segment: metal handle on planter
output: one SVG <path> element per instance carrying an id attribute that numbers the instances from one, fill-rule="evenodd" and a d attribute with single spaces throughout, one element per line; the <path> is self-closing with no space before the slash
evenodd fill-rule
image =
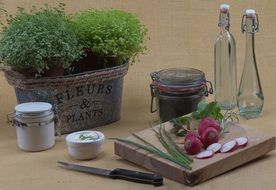
<path id="1" fill-rule="evenodd" d="M 153 107 L 153 101 L 155 97 L 154 89 L 155 89 L 153 84 L 150 84 L 151 98 L 151 111 L 150 109 L 151 113 L 153 113 L 157 111 L 156 107 L 154 110 Z"/>

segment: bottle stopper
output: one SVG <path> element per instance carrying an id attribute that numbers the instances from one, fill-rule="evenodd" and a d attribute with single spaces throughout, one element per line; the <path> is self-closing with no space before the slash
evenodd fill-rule
<path id="1" fill-rule="evenodd" d="M 230 5 L 228 4 L 221 4 L 220 7 L 220 12 L 223 13 L 227 13 L 229 11 Z"/>
<path id="2" fill-rule="evenodd" d="M 245 12 L 246 16 L 249 17 L 255 17 L 256 15 L 256 11 L 253 9 L 247 9 Z"/>
<path id="3" fill-rule="evenodd" d="M 253 28 L 252 30 L 254 31 L 248 31 L 252 33 L 258 32 L 259 28 L 259 26 L 258 15 L 254 9 L 246 9 L 245 13 L 242 18 L 241 27 L 243 34 L 247 29 L 247 28 L 246 24 L 245 19 L 248 18 L 251 20 L 253 20 Z"/>

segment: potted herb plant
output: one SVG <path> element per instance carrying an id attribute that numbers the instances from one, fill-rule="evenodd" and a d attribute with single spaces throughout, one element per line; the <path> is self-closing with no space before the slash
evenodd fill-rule
<path id="1" fill-rule="evenodd" d="M 80 42 L 84 50 L 84 57 L 75 64 L 76 70 L 77 72 L 81 66 L 81 70 L 92 70 L 113 67 L 128 62 L 134 62 L 137 55 L 145 52 L 146 48 L 145 43 L 147 30 L 146 29 L 135 15 L 119 10 L 90 10 L 77 13 L 74 19 L 75 26 L 79 29 L 80 38 Z"/>
<path id="2" fill-rule="evenodd" d="M 54 105 L 57 121 L 59 127 L 57 131 L 62 134 L 111 123 L 120 119 L 120 113 L 122 96 L 123 78 L 128 69 L 128 63 L 134 61 L 137 55 L 145 51 L 146 29 L 135 15 L 117 10 L 91 10 L 78 13 L 74 16 L 68 16 L 64 11 L 64 7 L 62 4 L 59 8 L 52 8 L 46 7 L 39 9 L 33 8 L 29 13 L 20 8 L 16 15 L 8 19 L 8 25 L 4 27 L 2 40 L 0 38 L 0 56 L 1 60 L 7 67 L 0 67 L 5 73 L 8 83 L 14 87 L 18 103 L 34 101 L 41 101 L 48 102 Z M 54 67 L 63 67 L 66 71 L 65 76 L 46 77 L 46 73 Z M 21 74 L 22 70 L 30 70 L 37 75 L 34 77 L 27 77 Z"/>
<path id="3" fill-rule="evenodd" d="M 7 20 L 8 25 L 3 28 L 3 36 L 0 42 L 0 56 L 3 64 L 10 66 L 14 70 L 18 71 L 28 76 L 40 75 L 49 76 L 56 76 L 63 75 L 63 69 L 69 69 L 73 61 L 79 58 L 82 53 L 80 48 L 78 35 L 70 19 L 63 10 L 63 6 L 62 4 L 57 8 L 49 8 L 48 6 L 38 9 L 33 7 L 30 12 L 26 12 L 23 8 L 19 8 L 16 16 L 9 16 Z"/>

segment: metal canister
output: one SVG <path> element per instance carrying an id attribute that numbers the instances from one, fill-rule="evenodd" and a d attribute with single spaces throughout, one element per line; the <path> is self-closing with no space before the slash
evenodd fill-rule
<path id="1" fill-rule="evenodd" d="M 151 73 L 152 83 L 150 86 L 152 99 L 151 100 L 151 112 L 157 112 L 161 122 L 165 122 L 174 118 L 182 116 L 190 113 L 196 110 L 199 102 L 203 100 L 207 96 L 213 93 L 212 83 L 206 80 L 204 72 L 196 69 L 190 68 L 174 68 L 170 69 L 166 69 Z M 153 108 L 154 97 L 156 100 L 156 109 Z M 208 89 L 207 83 L 211 86 Z"/>
<path id="2" fill-rule="evenodd" d="M 40 151 L 48 149 L 55 145 L 55 134 L 54 115 L 51 104 L 43 102 L 29 102 L 25 103 L 19 104 L 15 106 L 15 112 L 8 115 L 9 120 L 12 126 L 16 127 L 17 139 L 19 148 L 26 151 Z"/>

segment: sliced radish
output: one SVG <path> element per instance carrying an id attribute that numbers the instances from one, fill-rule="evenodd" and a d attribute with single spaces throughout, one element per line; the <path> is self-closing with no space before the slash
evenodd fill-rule
<path id="1" fill-rule="evenodd" d="M 224 144 L 223 144 L 220 150 L 221 153 L 226 153 L 231 151 L 235 149 L 237 145 L 237 144 L 236 140 L 232 140 L 228 142 Z"/>
<path id="2" fill-rule="evenodd" d="M 210 145 L 209 145 L 206 150 L 210 150 L 214 151 L 214 153 L 218 152 L 221 148 L 223 146 L 219 143 L 214 143 Z"/>
<path id="3" fill-rule="evenodd" d="M 238 146 L 242 147 L 247 146 L 245 145 L 249 142 L 248 141 L 247 137 L 239 137 L 235 139 L 238 145 Z"/>
<path id="4" fill-rule="evenodd" d="M 210 150 L 206 150 L 204 151 L 203 151 L 197 154 L 196 157 L 196 158 L 200 159 L 204 159 L 212 157 L 214 155 L 214 151 Z"/>

